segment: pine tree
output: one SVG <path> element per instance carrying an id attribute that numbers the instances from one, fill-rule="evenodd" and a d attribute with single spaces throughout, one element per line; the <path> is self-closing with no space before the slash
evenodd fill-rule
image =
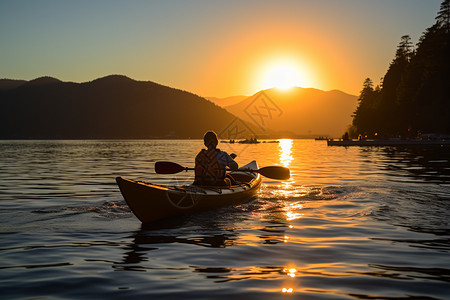
<path id="1" fill-rule="evenodd" d="M 444 29 L 447 33 L 449 32 L 450 28 L 450 0 L 445 0 L 441 3 L 440 10 L 436 18 L 436 22 L 440 28 Z"/>
<path id="2" fill-rule="evenodd" d="M 355 111 L 353 115 L 353 125 L 355 128 L 356 135 L 360 134 L 364 136 L 369 135 L 373 135 L 374 131 L 374 127 L 375 113 L 375 93 L 372 80 L 370 78 L 366 78 L 363 84 L 363 88 L 358 99 L 359 104 Z"/>
<path id="3" fill-rule="evenodd" d="M 409 63 L 413 56 L 413 53 L 411 39 L 409 35 L 402 36 L 394 58 L 386 74 L 383 79 L 382 86 L 378 100 L 377 110 L 377 114 L 382 121 L 378 125 L 378 131 L 385 135 L 396 136 L 403 133 L 401 129 L 400 120 L 398 116 L 400 113 L 400 109 L 398 104 L 397 95 L 399 88 L 401 82 Z"/>

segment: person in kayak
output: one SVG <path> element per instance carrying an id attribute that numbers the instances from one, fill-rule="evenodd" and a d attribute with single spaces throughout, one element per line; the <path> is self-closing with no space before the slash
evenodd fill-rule
<path id="1" fill-rule="evenodd" d="M 209 186 L 225 186 L 233 184 L 232 179 L 226 176 L 226 167 L 232 170 L 238 170 L 238 165 L 233 159 L 237 156 L 234 154 L 229 155 L 227 152 L 217 149 L 218 141 L 216 133 L 212 131 L 207 131 L 204 136 L 204 144 L 208 149 L 202 149 L 195 158 L 195 174 L 194 185 Z"/>

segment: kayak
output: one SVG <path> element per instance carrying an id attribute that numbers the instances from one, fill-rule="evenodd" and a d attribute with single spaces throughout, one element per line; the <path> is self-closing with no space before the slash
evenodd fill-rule
<path id="1" fill-rule="evenodd" d="M 194 185 L 177 186 L 161 185 L 117 177 L 116 181 L 126 202 L 136 217 L 143 223 L 148 223 L 172 216 L 187 214 L 214 209 L 220 207 L 249 202 L 258 190 L 261 184 L 261 175 L 256 172 L 251 172 L 251 170 L 259 170 L 256 161 L 252 162 L 235 171 L 228 173 L 236 182 L 236 185 L 225 187 L 198 186 Z"/>

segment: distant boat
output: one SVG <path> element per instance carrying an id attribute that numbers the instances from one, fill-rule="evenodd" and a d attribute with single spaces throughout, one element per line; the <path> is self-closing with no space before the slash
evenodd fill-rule
<path id="1" fill-rule="evenodd" d="M 408 139 L 389 139 L 387 140 L 327 140 L 327 145 L 330 146 L 439 146 L 450 145 L 450 140 L 446 139 L 438 140 L 430 140 Z"/>
<path id="2" fill-rule="evenodd" d="M 328 139 L 330 138 L 321 136 L 316 138 L 314 139 L 316 140 L 330 140 Z"/>
<path id="3" fill-rule="evenodd" d="M 255 138 L 249 138 L 251 139 L 247 139 L 243 140 L 237 142 L 239 143 L 248 144 L 256 144 L 261 142 L 259 141 Z"/>
<path id="4" fill-rule="evenodd" d="M 263 141 L 263 143 L 278 143 L 281 141 L 277 140 L 272 140 L 268 141 Z"/>

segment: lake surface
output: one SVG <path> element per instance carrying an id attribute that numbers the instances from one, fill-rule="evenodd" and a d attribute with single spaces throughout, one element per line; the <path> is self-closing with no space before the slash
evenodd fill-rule
<path id="1" fill-rule="evenodd" d="M 115 183 L 115 177 L 119 176 L 165 184 L 184 184 L 192 181 L 193 173 L 185 172 L 175 175 L 159 175 L 154 173 L 154 162 L 161 160 L 173 161 L 186 166 L 193 166 L 193 159 L 202 146 L 201 140 L 165 141 L 0 141 L 0 294 L 2 299 L 119 299 L 126 298 L 147 299 L 377 299 L 450 299 L 450 148 L 327 147 L 325 141 L 303 140 L 282 140 L 278 143 L 244 144 L 219 144 L 223 150 L 238 153 L 237 162 L 242 165 L 255 158 L 260 166 L 283 165 L 291 169 L 292 178 L 286 183 L 265 178 L 256 199 L 248 203 L 193 215 L 174 218 L 143 226 L 130 212 Z"/>

